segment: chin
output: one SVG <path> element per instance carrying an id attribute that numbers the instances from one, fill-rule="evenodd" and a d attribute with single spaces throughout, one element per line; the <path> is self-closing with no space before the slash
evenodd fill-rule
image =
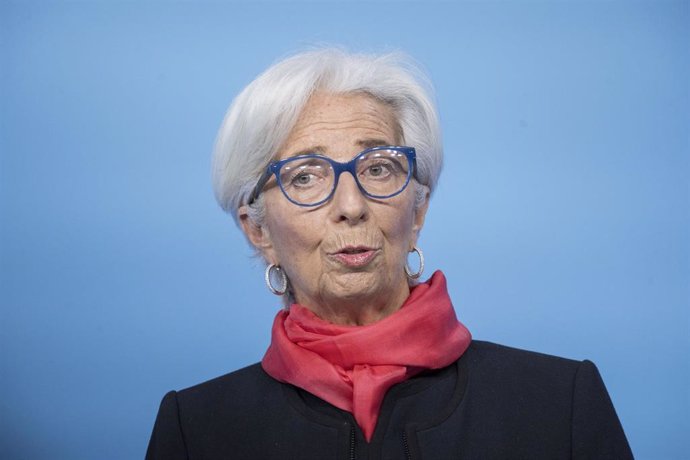
<path id="1" fill-rule="evenodd" d="M 350 301 L 357 300 L 370 300 L 378 295 L 386 295 L 391 289 L 386 289 L 381 280 L 379 272 L 359 271 L 361 272 L 351 272 L 339 275 L 336 280 L 332 280 L 331 285 L 326 287 L 328 293 L 328 297 L 341 300 L 346 300 Z"/>

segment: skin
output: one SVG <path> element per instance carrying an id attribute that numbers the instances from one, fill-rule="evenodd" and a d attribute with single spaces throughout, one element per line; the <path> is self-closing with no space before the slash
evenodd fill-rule
<path id="1" fill-rule="evenodd" d="M 244 232 L 268 263 L 278 264 L 285 270 L 298 303 L 308 308 L 321 318 L 335 324 L 350 325 L 364 325 L 378 321 L 399 309 L 409 295 L 409 286 L 404 270 L 407 254 L 414 246 L 424 222 L 429 199 L 415 209 L 414 185 L 410 184 L 400 195 L 384 200 L 375 200 L 362 195 L 350 173 L 343 173 L 332 200 L 314 208 L 301 207 L 289 202 L 272 180 L 263 191 L 267 215 L 261 226 L 250 220 L 245 205 L 238 210 Z M 341 162 L 348 161 L 364 149 L 377 145 L 398 145 L 400 141 L 398 124 L 390 107 L 370 96 L 362 94 L 315 93 L 309 100 L 287 140 L 277 154 L 275 159 L 283 159 L 308 151 L 322 154 Z M 346 263 L 337 257 L 347 247 L 368 247 L 374 252 L 372 258 L 361 267 Z"/>

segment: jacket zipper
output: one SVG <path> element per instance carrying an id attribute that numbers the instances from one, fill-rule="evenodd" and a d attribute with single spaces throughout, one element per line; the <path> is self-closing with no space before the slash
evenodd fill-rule
<path id="1" fill-rule="evenodd" d="M 356 460 L 355 454 L 356 448 L 356 443 L 355 445 L 356 437 L 355 430 L 354 426 L 351 426 L 350 435 L 350 453 L 349 460 Z M 402 437 L 403 444 L 405 456 L 405 460 L 413 460 L 409 449 L 409 445 L 406 433 L 403 430 Z"/>
<path id="2" fill-rule="evenodd" d="M 405 460 L 412 460 L 412 457 L 409 448 L 408 440 L 405 431 L 403 431 L 402 438 L 405 456 Z"/>

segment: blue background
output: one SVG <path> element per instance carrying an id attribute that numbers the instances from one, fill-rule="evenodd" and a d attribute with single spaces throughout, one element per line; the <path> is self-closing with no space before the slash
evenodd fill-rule
<path id="1" fill-rule="evenodd" d="M 217 129 L 230 101 L 251 79 L 279 57 L 313 43 L 341 43 L 358 50 L 404 49 L 425 64 L 436 83 L 444 130 L 446 165 L 420 243 L 427 257 L 427 276 L 436 268 L 445 270 L 458 315 L 478 338 L 572 358 L 593 360 L 599 366 L 637 458 L 686 459 L 690 448 L 689 240 L 690 14 L 689 2 L 505 2 L 481 3 L 264 3 L 4 2 L 0 4 L 0 251 L 0 453 L 11 459 L 114 459 L 143 457 L 160 399 L 166 391 L 185 387 L 260 360 L 268 343 L 271 322 L 280 302 L 263 286 L 263 270 L 230 218 L 215 205 L 209 184 L 210 154 Z"/>

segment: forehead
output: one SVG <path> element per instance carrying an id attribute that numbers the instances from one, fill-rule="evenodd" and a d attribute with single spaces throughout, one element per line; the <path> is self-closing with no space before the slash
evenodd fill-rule
<path id="1" fill-rule="evenodd" d="M 279 158 L 283 158 L 309 152 L 320 153 L 335 157 L 351 157 L 363 149 L 376 145 L 391 145 L 400 143 L 399 127 L 392 107 L 370 95 L 360 93 L 350 94 L 315 93 L 306 104 L 290 134 L 280 150 Z"/>

